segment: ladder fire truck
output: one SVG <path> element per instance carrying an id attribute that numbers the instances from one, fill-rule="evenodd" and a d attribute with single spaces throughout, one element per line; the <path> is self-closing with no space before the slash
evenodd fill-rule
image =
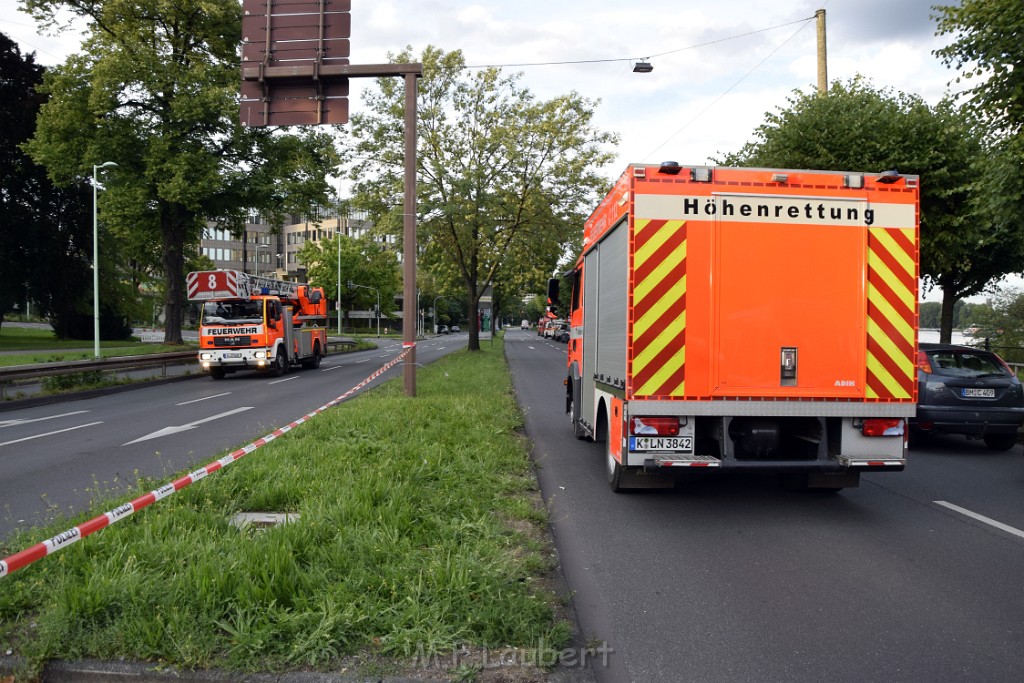
<path id="1" fill-rule="evenodd" d="M 789 487 L 837 490 L 858 484 L 862 472 L 903 470 L 906 458 L 906 421 L 916 410 L 916 383 L 919 178 L 894 172 L 864 173 L 684 166 L 671 163 L 630 166 L 585 223 L 582 254 L 571 273 L 572 298 L 564 300 L 571 323 L 565 398 L 575 436 L 604 443 L 607 478 L 612 489 L 672 486 L 672 473 L 754 470 L 779 473 Z M 549 283 L 549 298 L 558 303 L 558 279 Z"/>
<path id="2" fill-rule="evenodd" d="M 250 369 L 267 372 L 279 377 L 295 364 L 310 369 L 318 367 L 327 347 L 325 322 L 327 303 L 322 289 L 302 284 L 263 277 L 232 270 L 189 272 L 186 281 L 189 301 L 202 302 L 199 360 L 202 370 L 215 379 L 223 379 L 227 373 Z"/>

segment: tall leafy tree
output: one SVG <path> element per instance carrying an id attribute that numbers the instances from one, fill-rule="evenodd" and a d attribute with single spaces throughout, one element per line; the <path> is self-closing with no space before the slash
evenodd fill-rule
<path id="1" fill-rule="evenodd" d="M 348 312 L 357 306 L 371 311 L 377 304 L 377 295 L 373 290 L 379 291 L 381 315 L 386 317 L 395 312 L 395 296 L 400 292 L 401 280 L 397 255 L 393 249 L 366 236 L 354 237 L 336 235 L 329 239 L 304 243 L 298 254 L 298 259 L 307 267 L 307 281 L 314 286 L 322 287 L 330 298 L 336 298 L 340 274 L 341 312 L 344 317 L 343 326 L 349 326 Z M 350 281 L 362 287 L 348 287 Z"/>
<path id="2" fill-rule="evenodd" d="M 1001 219 L 994 207 L 993 168 L 1000 166 L 1000 156 L 987 148 L 973 117 L 947 100 L 932 108 L 918 96 L 885 89 L 877 90 L 860 78 L 832 84 L 826 96 L 798 91 L 789 99 L 789 107 L 766 115 L 766 122 L 755 130 L 755 139 L 738 152 L 722 159 L 725 164 L 791 168 L 881 171 L 891 169 L 921 176 L 921 274 L 927 285 L 938 285 L 944 290 L 940 337 L 947 342 L 951 337 L 954 305 L 959 299 L 979 293 L 1004 274 L 1018 270 L 1024 262 L 1024 234 L 1017 223 Z"/>
<path id="3" fill-rule="evenodd" d="M 1002 135 L 1019 136 L 1024 130 L 1024 68 L 1024 14 L 1019 0 L 962 0 L 956 5 L 934 5 L 938 36 L 950 35 L 955 37 L 951 43 L 935 52 L 946 65 L 959 71 L 957 83 L 969 82 L 974 84 L 963 93 L 965 104 Z"/>
<path id="4" fill-rule="evenodd" d="M 420 59 L 424 73 L 418 88 L 418 206 L 421 267 L 431 270 L 437 282 L 458 283 L 466 293 L 470 350 L 480 349 L 476 311 L 483 291 L 498 278 L 520 279 L 527 269 L 551 274 L 565 250 L 578 241 L 584 217 L 607 182 L 595 172 L 612 158 L 606 149 L 617 137 L 594 129 L 592 122 L 595 103 L 572 93 L 541 102 L 519 83 L 519 75 L 507 75 L 495 68 L 467 71 L 461 52 L 427 47 Z M 356 203 L 370 210 L 380 227 L 400 235 L 403 185 L 403 88 L 396 80 L 383 80 L 366 96 L 367 113 L 352 117 L 358 159 L 351 176 L 356 183 Z M 400 62 L 413 61 L 410 49 L 394 58 Z"/>
<path id="5" fill-rule="evenodd" d="M 51 97 L 41 110 L 35 135 L 25 148 L 58 184 L 73 184 L 90 174 L 92 165 L 113 160 L 119 167 L 107 170 L 108 186 L 101 196 L 100 210 L 137 268 L 159 270 L 166 280 L 165 342 L 180 343 L 185 294 L 183 277 L 186 252 L 197 246 L 205 220 L 213 218 L 238 231 L 244 223 L 243 212 L 252 208 L 274 217 L 324 199 L 329 191 L 324 178 L 336 162 L 333 145 L 325 134 L 309 132 L 301 137 L 279 135 L 263 129 L 247 129 L 240 126 L 237 101 L 242 7 L 234 0 L 21 0 L 21 4 L 41 25 L 58 29 L 58 10 L 88 21 L 82 52 L 47 73 L 43 91 Z"/>
<path id="6" fill-rule="evenodd" d="M 957 4 L 934 6 L 938 35 L 954 36 L 953 42 L 935 52 L 947 66 L 958 71 L 956 82 L 963 86 L 970 84 L 959 96 L 964 108 L 972 112 L 987 132 L 992 158 L 980 174 L 989 189 L 983 206 L 1008 235 L 1019 233 L 1024 212 L 1024 175 L 1020 172 L 1024 159 L 1024 40 L 1024 14 L 1019 0 L 962 0 Z M 1019 264 L 1015 270 L 1020 272 L 1024 266 Z"/>
<path id="7" fill-rule="evenodd" d="M 0 322 L 14 307 L 26 305 L 31 301 L 39 314 L 49 318 L 60 336 L 68 336 L 75 315 L 87 313 L 85 298 L 91 299 L 91 278 L 89 270 L 91 251 L 90 190 L 83 182 L 59 189 L 48 179 L 45 168 L 37 165 L 20 148 L 34 133 L 36 115 L 46 98 L 35 90 L 43 80 L 44 68 L 36 63 L 33 54 L 22 55 L 16 43 L 4 34 L 0 34 L 0 143 Z M 90 320 L 89 335 L 93 332 Z"/>

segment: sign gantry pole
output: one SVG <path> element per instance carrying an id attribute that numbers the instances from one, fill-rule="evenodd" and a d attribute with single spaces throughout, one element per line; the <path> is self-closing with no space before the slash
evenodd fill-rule
<path id="1" fill-rule="evenodd" d="M 422 65 L 417 63 L 365 65 L 349 65 L 351 0 L 291 0 L 276 4 L 271 0 L 243 0 L 241 124 L 250 127 L 304 125 L 344 124 L 348 122 L 349 77 L 402 77 L 405 84 L 405 177 L 403 241 L 403 345 L 407 353 L 404 368 L 405 393 L 410 397 L 416 395 L 416 165 L 416 130 L 417 78 L 422 76 Z"/>

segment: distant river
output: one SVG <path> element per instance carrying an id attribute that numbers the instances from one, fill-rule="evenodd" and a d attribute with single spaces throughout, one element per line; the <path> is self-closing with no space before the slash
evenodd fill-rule
<path id="1" fill-rule="evenodd" d="M 927 343 L 939 343 L 939 329 L 919 329 L 919 341 Z M 973 338 L 965 336 L 960 330 L 952 330 L 951 341 L 954 344 L 965 344 L 973 341 Z"/>

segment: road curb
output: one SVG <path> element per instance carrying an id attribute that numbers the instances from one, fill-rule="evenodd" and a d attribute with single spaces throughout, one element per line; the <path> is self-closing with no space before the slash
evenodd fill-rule
<path id="1" fill-rule="evenodd" d="M 363 683 L 371 681 L 379 683 L 451 683 L 451 679 L 361 676 L 354 675 L 313 672 L 259 673 L 234 672 L 223 670 L 181 670 L 159 665 L 134 662 L 111 662 L 99 660 L 52 660 L 45 664 L 38 679 L 44 683 L 118 683 L 122 681 L 137 683 Z M 0 655 L 0 676 L 11 676 L 24 675 L 28 670 L 26 662 L 18 657 Z"/>

